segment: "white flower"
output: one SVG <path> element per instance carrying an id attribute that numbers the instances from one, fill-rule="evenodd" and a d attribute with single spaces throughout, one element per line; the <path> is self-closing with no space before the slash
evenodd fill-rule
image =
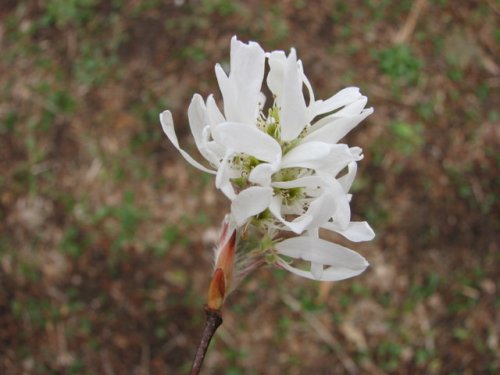
<path id="1" fill-rule="evenodd" d="M 268 233 L 283 230 L 302 235 L 275 244 L 273 262 L 302 276 L 325 280 L 336 280 L 356 275 L 368 266 L 364 258 L 347 249 L 319 238 L 317 232 L 321 228 L 336 232 L 353 241 L 372 240 L 374 233 L 366 222 L 355 223 L 350 221 L 349 191 L 356 173 L 356 162 L 362 159 L 362 149 L 338 143 L 347 133 L 374 111 L 370 108 L 365 109 L 367 98 L 361 95 L 357 87 L 345 88 L 327 100 L 317 100 L 294 49 L 287 55 L 282 51 L 267 53 L 255 42 L 245 44 L 233 37 L 231 43 L 230 74 L 226 74 L 220 65 L 216 65 L 215 70 L 224 105 L 223 114 L 211 94 L 205 102 L 200 95 L 195 94 L 188 109 L 189 123 L 197 148 L 209 164 L 201 164 L 180 148 L 174 129 L 171 113 L 167 110 L 160 115 L 163 131 L 189 163 L 202 170 L 216 175 L 216 185 L 231 201 L 231 216 L 238 228 L 252 223 Z M 282 256 L 302 259 L 312 263 L 311 272 L 291 267 Z M 264 80 L 273 96 L 273 102 L 265 108 L 265 98 L 261 91 Z M 270 72 L 265 76 L 266 60 Z M 340 263 L 334 259 L 343 259 Z"/>

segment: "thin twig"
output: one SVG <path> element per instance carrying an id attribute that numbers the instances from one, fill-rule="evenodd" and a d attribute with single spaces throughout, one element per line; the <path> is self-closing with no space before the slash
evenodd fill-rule
<path id="1" fill-rule="evenodd" d="M 408 17 L 405 23 L 402 28 L 396 35 L 393 42 L 397 44 L 406 42 L 410 37 L 414 31 L 415 28 L 422 11 L 427 4 L 427 0 L 418 0 L 413 3 L 412 8 Z"/>
<path id="2" fill-rule="evenodd" d="M 218 327 L 222 324 L 223 320 L 221 314 L 219 310 L 215 310 L 205 307 L 206 316 L 206 320 L 204 329 L 203 334 L 195 355 L 190 373 L 190 375 L 198 375 L 200 372 L 210 342 Z"/>

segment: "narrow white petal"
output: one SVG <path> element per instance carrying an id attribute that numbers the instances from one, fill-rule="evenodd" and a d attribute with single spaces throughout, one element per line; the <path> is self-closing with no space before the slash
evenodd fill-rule
<path id="1" fill-rule="evenodd" d="M 255 187 L 250 187 L 240 192 L 233 200 L 231 206 L 231 212 L 233 215 L 238 226 L 243 225 L 249 217 L 253 216 L 262 212 L 269 206 L 273 191 L 271 187 L 263 187 L 253 186 Z"/>
<path id="2" fill-rule="evenodd" d="M 322 278 L 324 269 L 323 264 L 319 263 L 313 263 L 315 262 L 311 263 L 311 273 L 316 280 L 320 280 Z"/>
<path id="3" fill-rule="evenodd" d="M 313 218 L 309 215 L 305 215 L 292 221 L 288 221 L 284 219 L 281 213 L 281 198 L 275 195 L 271 200 L 269 207 L 272 214 L 284 225 L 289 229 L 295 233 L 299 234 L 303 232 L 308 225 L 309 225 Z"/>
<path id="4" fill-rule="evenodd" d="M 282 93 L 283 91 L 283 84 L 285 77 L 285 72 L 286 56 L 283 51 L 272 51 L 268 56 L 268 63 L 270 68 L 267 77 L 267 85 L 272 93 L 276 97 L 278 106 L 282 106 L 280 101 L 283 97 Z"/>
<path id="5" fill-rule="evenodd" d="M 217 162 L 213 165 L 218 168 L 222 159 L 226 152 L 226 150 L 224 146 L 220 145 L 213 141 L 209 142 L 207 142 L 206 146 L 208 151 L 215 155 L 217 159 Z"/>
<path id="6" fill-rule="evenodd" d="M 215 64 L 215 70 L 216 76 L 221 93 L 223 98 L 225 119 L 231 119 L 237 117 L 237 112 L 236 114 L 237 107 L 235 106 L 234 99 L 237 95 L 237 91 L 234 80 L 231 81 L 220 64 Z"/>
<path id="7" fill-rule="evenodd" d="M 287 59 L 285 68 L 284 87 L 282 94 L 283 98 L 281 104 L 280 118 L 281 124 L 281 140 L 288 141 L 295 139 L 305 127 L 307 123 L 306 105 L 302 89 L 303 85 L 302 76 L 297 64 L 296 53 L 294 49 L 292 49 Z"/>
<path id="8" fill-rule="evenodd" d="M 238 123 L 226 122 L 217 126 L 213 133 L 214 139 L 218 142 L 226 147 L 231 149 L 236 152 L 246 153 L 255 157 L 260 160 L 268 162 L 275 163 L 279 161 L 281 157 L 281 148 L 278 142 L 273 138 L 255 127 L 251 127 L 244 124 Z"/>
<path id="9" fill-rule="evenodd" d="M 222 113 L 218 107 L 214 99 L 213 95 L 209 95 L 207 99 L 207 103 L 206 104 L 208 121 L 211 128 L 212 129 L 213 129 L 215 125 L 216 125 L 226 121 Z"/>
<path id="10" fill-rule="evenodd" d="M 246 91 L 246 93 L 256 94 L 258 99 L 264 76 L 265 58 L 265 53 L 258 43 L 254 42 L 244 43 L 240 41 L 234 36 L 231 40 L 231 71 L 230 78 L 236 81 L 238 88 Z"/>
<path id="11" fill-rule="evenodd" d="M 317 167 L 335 177 L 341 171 L 353 161 L 357 161 L 363 159 L 357 151 L 362 149 L 356 148 L 349 148 L 344 144 L 335 144 L 331 146 L 331 150 L 328 156 L 323 160 L 323 164 L 321 166 Z"/>
<path id="12" fill-rule="evenodd" d="M 280 181 L 272 182 L 271 186 L 284 189 L 288 189 L 298 187 L 304 187 L 318 184 L 322 181 L 319 177 L 315 176 L 305 176 L 307 177 L 302 177 L 294 180 L 286 181 Z"/>
<path id="13" fill-rule="evenodd" d="M 202 142 L 202 136 L 203 130 L 207 124 L 205 120 L 206 110 L 205 104 L 202 97 L 198 94 L 195 94 L 192 99 L 190 104 L 188 108 L 188 117 L 190 128 L 194 138 L 196 144 L 199 149 Z"/>
<path id="14" fill-rule="evenodd" d="M 323 264 L 327 266 L 332 266 L 348 268 L 353 270 L 357 270 L 366 268 L 367 264 L 366 260 L 356 252 L 337 244 L 318 238 L 310 236 L 300 236 L 287 239 L 275 245 L 275 247 L 278 253 L 294 258 Z"/>
<path id="15" fill-rule="evenodd" d="M 216 142 L 210 140 L 211 138 L 211 131 L 209 126 L 206 126 L 203 130 L 202 138 L 202 142 L 199 146 L 200 153 L 216 168 L 220 165 L 220 161 L 225 154 L 225 148 L 221 145 L 217 145 Z"/>
<path id="16" fill-rule="evenodd" d="M 163 131 L 167 136 L 174 146 L 189 163 L 195 167 L 207 173 L 216 174 L 216 171 L 207 168 L 198 162 L 194 159 L 186 152 L 180 148 L 177 137 L 175 131 L 172 116 L 170 111 L 165 111 L 160 114 L 160 119 Z"/>
<path id="17" fill-rule="evenodd" d="M 315 278 L 310 271 L 304 271 L 304 270 L 293 267 L 284 260 L 278 257 L 277 261 L 277 265 L 290 272 L 304 278 L 317 281 L 326 281 L 322 279 Z"/>
<path id="18" fill-rule="evenodd" d="M 281 163 L 282 168 L 294 167 L 313 168 L 320 162 L 329 155 L 331 150 L 331 146 L 323 142 L 308 142 L 306 143 L 302 143 L 288 152 L 283 158 Z"/>
<path id="19" fill-rule="evenodd" d="M 312 169 L 318 171 L 324 171 L 334 177 L 352 161 L 360 160 L 360 157 L 344 144 L 329 144 L 317 141 L 302 143 L 290 151 L 282 158 L 281 168 L 299 167 Z"/>
<path id="20" fill-rule="evenodd" d="M 320 190 L 324 188 L 328 188 L 330 185 L 324 178 L 317 175 L 312 176 L 307 176 L 288 181 L 280 181 L 272 182 L 270 185 L 277 188 L 286 189 L 301 187 L 307 188 L 308 191 L 315 191 Z"/>
<path id="21" fill-rule="evenodd" d="M 263 163 L 256 166 L 251 172 L 248 178 L 249 182 L 263 186 L 269 186 L 271 183 L 271 178 L 273 173 L 277 171 L 278 167 L 279 166 L 275 164 Z"/>
<path id="22" fill-rule="evenodd" d="M 267 99 L 265 94 L 262 92 L 260 92 L 259 97 L 258 105 L 259 111 L 262 111 L 264 109 L 266 102 Z"/>
<path id="23" fill-rule="evenodd" d="M 368 100 L 366 96 L 361 96 L 359 99 L 347 105 L 343 108 L 333 114 L 339 117 L 343 116 L 356 115 L 361 113 L 366 105 Z M 367 108 L 366 111 L 370 111 L 371 114 L 373 112 L 373 108 Z"/>
<path id="24" fill-rule="evenodd" d="M 302 80 L 308 91 L 309 98 L 309 102 L 307 110 L 308 112 L 309 110 L 310 104 L 315 102 L 315 97 L 313 89 L 311 84 L 304 72 L 303 69 L 302 61 L 300 59 L 298 62 L 299 70 L 301 74 Z M 312 120 L 313 118 L 314 117 L 309 118 L 308 116 L 308 122 Z"/>
<path id="25" fill-rule="evenodd" d="M 348 227 L 351 217 L 351 213 L 349 201 L 347 194 L 342 196 L 337 197 L 335 213 L 333 215 L 334 220 L 337 222 L 340 228 L 345 229 Z"/>
<path id="26" fill-rule="evenodd" d="M 338 281 L 343 280 L 357 276 L 365 271 L 369 264 L 367 262 L 365 267 L 361 269 L 355 270 L 345 268 L 341 268 L 333 266 L 325 269 L 322 276 L 322 280 L 327 281 Z"/>
<path id="27" fill-rule="evenodd" d="M 220 158 L 209 149 L 207 144 L 210 139 L 210 128 L 208 124 L 208 118 L 207 109 L 203 100 L 199 94 L 195 94 L 188 108 L 188 117 L 189 123 L 196 145 L 202 156 L 214 166 L 218 166 Z"/>
<path id="28" fill-rule="evenodd" d="M 355 87 L 349 87 L 344 89 L 343 89 L 330 98 L 324 101 L 320 100 L 316 101 L 313 106 L 314 116 L 316 116 L 327 113 L 331 112 L 349 104 L 357 100 L 362 96 L 360 93 L 359 88 Z"/>
<path id="29" fill-rule="evenodd" d="M 369 115 L 373 112 L 369 111 L 363 111 L 363 113 L 358 115 L 352 115 L 338 118 L 334 115 L 327 117 L 331 119 L 331 122 L 328 122 L 321 127 L 311 131 L 303 140 L 303 142 L 317 141 L 321 141 L 332 144 L 337 143 L 341 139 Z M 327 118 L 321 120 L 325 121 Z"/>
<path id="30" fill-rule="evenodd" d="M 310 204 L 304 216 L 309 215 L 312 219 L 306 228 L 307 230 L 319 228 L 323 224 L 327 222 L 336 212 L 338 209 L 338 203 L 339 199 L 336 199 L 331 193 L 325 193 L 321 195 Z"/>
<path id="31" fill-rule="evenodd" d="M 264 75 L 265 54 L 261 47 L 255 42 L 243 43 L 233 36 L 231 43 L 230 74 L 227 76 L 220 65 L 216 65 L 216 74 L 220 89 L 223 96 L 224 104 L 224 111 L 226 120 L 239 122 L 253 125 L 258 114 L 261 88 Z"/>
<path id="32" fill-rule="evenodd" d="M 350 147 L 349 150 L 352 155 L 358 159 L 355 160 L 361 160 L 363 157 L 362 153 L 362 149 L 360 147 L 356 146 L 352 147 Z"/>
<path id="33" fill-rule="evenodd" d="M 307 271 L 294 267 L 290 266 L 286 261 L 282 259 L 278 259 L 277 264 L 284 269 L 301 277 L 317 281 L 338 281 L 350 278 L 358 275 L 362 273 L 366 268 L 359 270 L 352 270 L 344 268 L 329 267 L 323 270 L 323 273 L 321 274 L 321 278 L 316 278 L 311 272 Z"/>
<path id="34" fill-rule="evenodd" d="M 216 178 L 215 185 L 219 189 L 231 200 L 236 196 L 235 192 L 230 180 L 232 174 L 231 167 L 229 164 L 229 159 L 232 155 L 229 151 L 224 157 L 221 162 L 216 174 Z"/>
<path id="35" fill-rule="evenodd" d="M 366 221 L 362 222 L 350 222 L 346 229 L 342 230 L 336 223 L 328 222 L 322 225 L 322 228 L 329 230 L 334 231 L 342 235 L 349 240 L 353 242 L 357 242 L 370 241 L 375 237 L 375 233 L 368 223 Z"/>
<path id="36" fill-rule="evenodd" d="M 325 173 L 319 172 L 317 176 L 309 176 L 290 181 L 282 182 L 273 182 L 271 186 L 286 189 L 297 187 L 305 187 L 309 197 L 313 197 L 306 212 L 299 217 L 311 217 L 310 221 L 304 229 L 307 230 L 318 228 L 332 218 L 337 222 L 340 228 L 346 228 L 350 220 L 350 212 L 349 199 L 342 186 L 337 180 Z M 282 207 L 281 212 L 285 212 Z"/>
<path id="37" fill-rule="evenodd" d="M 357 163 L 353 161 L 348 164 L 348 172 L 344 175 L 343 176 L 338 178 L 337 180 L 340 184 L 346 193 L 348 193 L 354 181 L 357 171 Z"/>

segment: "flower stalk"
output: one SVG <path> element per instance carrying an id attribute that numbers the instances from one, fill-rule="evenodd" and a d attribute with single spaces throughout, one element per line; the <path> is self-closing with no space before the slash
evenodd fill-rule
<path id="1" fill-rule="evenodd" d="M 193 361 L 192 367 L 190 371 L 190 375 L 197 375 L 200 373 L 207 350 L 212 338 L 216 331 L 218 327 L 222 324 L 223 320 L 221 315 L 220 310 L 215 310 L 211 309 L 207 306 L 205 307 L 206 319 L 204 330 Z"/>

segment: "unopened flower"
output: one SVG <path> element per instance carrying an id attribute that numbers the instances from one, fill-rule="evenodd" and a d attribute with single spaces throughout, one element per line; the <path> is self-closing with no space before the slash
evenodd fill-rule
<path id="1" fill-rule="evenodd" d="M 321 228 L 339 233 L 351 241 L 363 241 L 373 239 L 374 233 L 366 222 L 351 222 L 349 190 L 355 178 L 358 161 L 362 159 L 362 149 L 337 142 L 374 110 L 366 108 L 367 98 L 361 95 L 357 87 L 345 88 L 327 100 L 316 100 L 313 90 L 294 49 L 287 55 L 282 51 L 267 53 L 255 42 L 245 44 L 233 37 L 231 44 L 230 74 L 226 74 L 220 65 L 216 65 L 215 70 L 223 100 L 223 112 L 219 109 L 212 94 L 205 100 L 198 94 L 194 95 L 188 110 L 189 123 L 197 148 L 208 163 L 204 165 L 193 158 L 180 147 L 175 132 L 171 114 L 168 110 L 161 114 L 161 122 L 166 135 L 189 163 L 202 170 L 216 175 L 216 185 L 231 201 L 231 219 L 240 231 L 246 231 L 250 225 L 265 238 L 272 239 L 260 249 L 267 261 L 302 276 L 323 280 L 337 280 L 357 275 L 369 265 L 360 255 L 346 248 L 320 239 L 318 233 Z M 312 264 L 309 272 L 291 265 L 291 259 L 301 259 Z M 268 106 L 262 90 L 264 81 L 273 97 Z M 300 236 L 282 240 L 279 232 L 287 231 Z M 266 61 L 270 72 L 265 76 Z"/>

